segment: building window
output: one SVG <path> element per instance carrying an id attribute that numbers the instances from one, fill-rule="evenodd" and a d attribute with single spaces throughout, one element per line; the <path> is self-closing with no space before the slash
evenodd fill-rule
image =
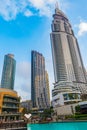
<path id="1" fill-rule="evenodd" d="M 69 27 L 65 24 L 64 23 L 65 32 L 67 33 L 71 32 L 69 30 Z"/>
<path id="2" fill-rule="evenodd" d="M 60 29 L 60 24 L 56 23 L 58 24 L 54 24 L 54 31 L 60 31 L 61 27 Z"/>

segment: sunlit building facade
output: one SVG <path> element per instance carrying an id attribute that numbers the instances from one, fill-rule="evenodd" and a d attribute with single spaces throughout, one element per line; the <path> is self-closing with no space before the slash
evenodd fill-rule
<path id="1" fill-rule="evenodd" d="M 46 94 L 47 98 L 46 96 L 48 107 L 50 106 L 50 91 L 49 87 L 50 89 L 49 84 L 49 77 L 47 71 L 45 71 L 45 77 L 46 89 Z"/>
<path id="2" fill-rule="evenodd" d="M 47 93 L 46 86 L 45 70 L 45 59 L 42 54 L 38 53 L 40 52 L 32 51 L 31 54 L 31 98 L 33 107 L 36 107 L 40 109 L 43 108 L 47 108 L 49 106 Z"/>
<path id="3" fill-rule="evenodd" d="M 10 89 L 4 88 L 0 88 L 0 120 L 4 121 L 2 120 L 6 121 L 13 120 L 19 120 L 21 118 L 20 107 L 20 97 L 18 97 L 18 95 L 16 91 Z"/>
<path id="4" fill-rule="evenodd" d="M 76 88 L 76 90 L 79 90 L 82 94 L 87 93 L 87 85 L 85 69 L 83 64 L 81 56 L 79 47 L 78 42 L 75 36 L 70 23 L 66 15 L 57 7 L 56 6 L 55 13 L 53 16 L 52 26 L 51 41 L 52 52 L 53 62 L 54 72 L 55 82 L 54 87 L 56 87 L 56 83 L 57 84 L 62 81 L 68 81 L 73 83 Z"/>

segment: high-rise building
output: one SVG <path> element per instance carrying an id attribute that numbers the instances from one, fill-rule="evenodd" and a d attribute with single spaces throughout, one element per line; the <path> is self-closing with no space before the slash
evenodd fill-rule
<path id="1" fill-rule="evenodd" d="M 47 98 L 46 96 L 48 106 L 50 106 L 50 96 L 49 83 L 49 77 L 47 71 L 45 71 L 45 77 L 46 89 L 46 94 Z"/>
<path id="2" fill-rule="evenodd" d="M 4 56 L 4 62 L 2 74 L 1 84 L 1 88 L 3 88 L 12 89 L 13 91 L 14 87 L 15 73 L 16 62 L 14 58 L 14 55 L 12 54 L 8 54 Z"/>
<path id="3" fill-rule="evenodd" d="M 82 60 L 79 47 L 78 42 L 75 36 L 70 23 L 66 15 L 60 10 L 58 6 L 57 6 L 55 10 L 55 14 L 53 16 L 52 27 L 51 40 L 52 54 L 53 60 L 54 72 L 55 82 L 54 86 L 55 88 L 56 84 L 62 81 L 68 81 L 74 83 L 74 86 L 75 84 L 77 90 L 80 90 L 81 93 L 87 93 L 87 88 L 86 84 L 87 84 L 85 72 L 85 69 Z"/>
<path id="4" fill-rule="evenodd" d="M 46 85 L 45 70 L 45 60 L 43 56 L 43 55 L 38 52 L 34 51 L 32 51 L 31 54 L 31 98 L 33 107 L 36 107 L 40 109 L 41 108 L 45 108 L 49 107 L 49 105 L 47 97 Z"/>

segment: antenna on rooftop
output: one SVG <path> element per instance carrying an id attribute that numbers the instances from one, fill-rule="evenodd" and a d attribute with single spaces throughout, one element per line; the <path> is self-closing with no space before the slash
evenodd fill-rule
<path id="1" fill-rule="evenodd" d="M 56 0 L 55 7 L 55 9 L 59 9 L 58 1 Z"/>
<path id="2" fill-rule="evenodd" d="M 55 13 L 57 14 L 59 10 L 59 8 L 58 1 L 56 0 L 55 7 Z"/>

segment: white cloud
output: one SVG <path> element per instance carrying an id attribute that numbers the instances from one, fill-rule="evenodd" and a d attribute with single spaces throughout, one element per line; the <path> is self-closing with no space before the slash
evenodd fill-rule
<path id="1" fill-rule="evenodd" d="M 28 17 L 33 15 L 33 13 L 29 10 L 27 9 L 24 13 L 25 16 Z"/>
<path id="2" fill-rule="evenodd" d="M 87 22 L 80 22 L 79 26 L 78 24 L 79 31 L 78 32 L 78 36 L 82 36 L 83 34 L 87 32 Z"/>
<path id="3" fill-rule="evenodd" d="M 45 5 L 44 0 L 28 0 L 31 4 L 33 6 L 38 9 L 43 7 Z"/>
<path id="4" fill-rule="evenodd" d="M 23 99 L 21 100 L 30 99 L 31 89 L 31 70 L 30 63 L 26 61 L 24 61 L 19 63 L 18 62 L 16 69 L 16 74 L 15 85 L 15 89 L 21 97 Z"/>
<path id="5" fill-rule="evenodd" d="M 14 0 L 13 4 L 10 0 L 3 0 L 3 3 L 2 0 L 0 0 L 0 15 L 6 20 L 15 19 L 17 12 L 18 11 L 17 8 L 14 7 L 16 7 L 15 2 Z"/>
<path id="6" fill-rule="evenodd" d="M 37 12 L 37 15 L 44 16 L 42 15 L 47 16 L 52 16 L 51 13 L 52 15 L 52 11 L 53 11 L 55 6 L 56 0 L 2 0 L 4 1 L 0 0 L 0 16 L 2 16 L 4 20 L 8 21 L 10 20 L 14 20 L 19 13 L 25 15 L 27 17 L 34 15 L 34 12 L 35 14 L 35 16 Z M 66 1 L 68 0 L 59 0 L 59 7 L 61 4 L 60 5 L 61 1 L 63 3 L 62 6 L 64 7 L 63 9 L 67 8 L 68 6 L 67 2 Z M 36 12 L 31 11 L 30 8 L 34 8 L 36 11 Z"/>

